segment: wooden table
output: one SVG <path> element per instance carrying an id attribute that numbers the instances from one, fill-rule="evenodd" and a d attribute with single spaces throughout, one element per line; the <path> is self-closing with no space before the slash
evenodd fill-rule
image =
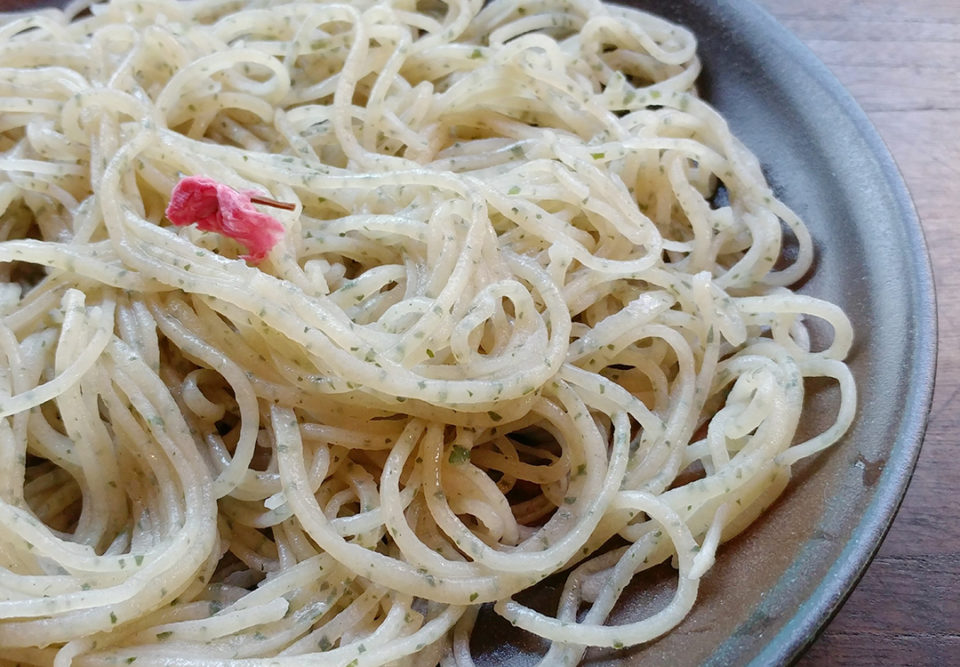
<path id="1" fill-rule="evenodd" d="M 824 60 L 859 102 L 878 129 L 900 167 L 914 199 L 929 246 L 936 282 L 940 326 L 937 382 L 922 453 L 903 505 L 875 560 L 843 607 L 802 659 L 799 665 L 960 665 L 960 493 L 960 416 L 957 411 L 960 390 L 960 291 L 960 176 L 960 0 L 757 0 Z"/>

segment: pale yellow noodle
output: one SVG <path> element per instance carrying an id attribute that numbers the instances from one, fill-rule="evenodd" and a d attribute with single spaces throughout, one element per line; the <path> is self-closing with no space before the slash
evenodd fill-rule
<path id="1" fill-rule="evenodd" d="M 4 658 L 37 665 L 183 664 L 472 665 L 470 634 L 484 602 L 517 626 L 552 641 L 542 665 L 575 665 L 589 646 L 627 647 L 668 633 L 694 607 L 700 579 L 723 553 L 717 546 L 747 528 L 788 486 L 792 464 L 835 443 L 853 422 L 857 395 L 846 364 L 854 331 L 840 307 L 788 289 L 812 267 L 813 243 L 801 220 L 771 193 L 758 160 L 731 133 L 721 115 L 696 95 L 697 43 L 688 31 L 649 14 L 593 0 L 412 0 L 275 3 L 258 0 L 112 0 L 0 19 L 0 641 Z M 225 236 L 170 224 L 164 214 L 173 186 L 184 175 L 201 175 L 293 205 L 293 211 L 263 208 L 284 226 L 284 236 L 260 265 L 239 258 L 247 249 Z M 609 613 L 636 572 L 675 561 L 679 583 L 669 605 L 621 625 L 608 624 Z M 835 380 L 840 395 L 834 424 L 801 443 L 805 379 Z M 552 574 L 570 569 L 555 615 L 539 613 L 512 598 Z M 811 317 L 831 325 L 825 342 Z"/>

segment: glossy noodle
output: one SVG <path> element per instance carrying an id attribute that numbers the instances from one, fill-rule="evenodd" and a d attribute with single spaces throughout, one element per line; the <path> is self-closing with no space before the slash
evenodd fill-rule
<path id="1" fill-rule="evenodd" d="M 213 664 L 234 659 L 296 665 L 471 665 L 470 635 L 480 604 L 551 642 L 544 665 L 576 664 L 589 646 L 628 647 L 667 633 L 690 611 L 719 544 L 743 530 L 786 488 L 792 464 L 838 441 L 853 420 L 856 390 L 844 359 L 852 343 L 851 325 L 839 307 L 788 289 L 811 269 L 813 246 L 803 222 L 771 192 L 758 162 L 693 88 L 699 71 L 694 37 L 684 29 L 636 10 L 582 0 L 304 3 L 140 0 L 11 15 L 0 24 L 0 637 L 4 658 L 34 665 Z M 260 264 L 243 260 L 247 249 L 224 234 L 173 225 L 163 215 L 175 184 L 194 175 L 295 206 L 292 211 L 259 207 L 284 225 L 282 238 Z M 635 573 L 671 561 L 678 581 L 670 603 L 624 625 L 607 624 L 608 614 Z M 821 377 L 839 385 L 835 424 L 809 441 L 798 442 L 806 379 Z M 558 609 L 545 616 L 513 598 L 553 573 L 570 570 Z"/>

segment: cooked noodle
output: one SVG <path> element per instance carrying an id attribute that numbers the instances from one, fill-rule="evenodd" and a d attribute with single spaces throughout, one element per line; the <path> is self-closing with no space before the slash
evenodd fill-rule
<path id="1" fill-rule="evenodd" d="M 9 17 L 0 26 L 0 271 L 0 644 L 4 658 L 38 664 L 195 664 L 271 657 L 270 664 L 471 664 L 469 638 L 480 604 L 489 603 L 511 623 L 553 641 L 544 665 L 575 664 L 588 646 L 627 647 L 665 634 L 689 612 L 719 543 L 742 531 L 785 489 L 793 463 L 834 443 L 852 422 L 856 391 L 845 363 L 853 331 L 839 307 L 788 290 L 812 265 L 812 240 L 799 218 L 773 195 L 755 158 L 693 89 L 699 66 L 691 33 L 646 13 L 587 0 L 301 3 L 116 0 Z M 294 211 L 265 209 L 286 227 L 282 240 L 259 266 L 239 259 L 246 249 L 224 235 L 173 226 L 163 216 L 172 189 L 183 175 L 199 175 L 296 206 Z M 673 558 L 679 585 L 669 606 L 626 625 L 606 625 L 611 609 L 634 574 Z M 809 377 L 831 377 L 841 388 L 836 423 L 811 441 L 794 443 Z M 516 593 L 571 567 L 556 615 L 546 616 L 511 599 Z M 823 350 L 811 349 L 810 317 L 830 323 L 833 339 Z"/>

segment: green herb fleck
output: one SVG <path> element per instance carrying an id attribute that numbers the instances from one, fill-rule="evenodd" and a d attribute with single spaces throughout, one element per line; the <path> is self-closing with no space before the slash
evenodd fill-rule
<path id="1" fill-rule="evenodd" d="M 466 462 L 470 460 L 470 450 L 459 445 L 453 445 L 450 452 L 448 460 L 451 464 L 458 465 Z"/>

